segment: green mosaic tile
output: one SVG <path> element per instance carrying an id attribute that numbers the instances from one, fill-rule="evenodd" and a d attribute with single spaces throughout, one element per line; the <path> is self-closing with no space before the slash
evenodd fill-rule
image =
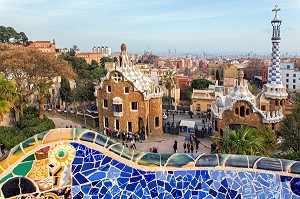
<path id="1" fill-rule="evenodd" d="M 13 172 L 15 175 L 24 176 L 31 170 L 33 163 L 33 161 L 29 161 L 29 162 L 19 164 L 13 171 Z"/>
<path id="2" fill-rule="evenodd" d="M 36 145 L 36 143 L 34 137 L 32 137 L 26 140 L 22 143 L 23 149 L 25 152 L 28 152 L 32 150 Z"/>
<path id="3" fill-rule="evenodd" d="M 43 139 L 45 136 L 49 131 L 45 131 L 45 132 L 40 133 L 36 135 L 37 139 L 39 144 L 42 143 Z"/>
<path id="4" fill-rule="evenodd" d="M 31 161 L 35 160 L 35 158 L 34 154 L 33 154 L 29 156 L 22 161 L 23 162 Z"/>
<path id="5" fill-rule="evenodd" d="M 12 178 L 13 176 L 11 172 L 10 174 L 9 174 L 3 178 L 1 179 L 0 180 L 0 184 L 4 182 L 8 179 Z"/>

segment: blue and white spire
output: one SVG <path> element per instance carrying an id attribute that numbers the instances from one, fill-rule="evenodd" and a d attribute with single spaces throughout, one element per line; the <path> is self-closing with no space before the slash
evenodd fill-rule
<path id="1" fill-rule="evenodd" d="M 273 28 L 272 39 L 271 37 L 272 43 L 272 55 L 271 53 L 272 58 L 269 73 L 268 83 L 265 85 L 266 87 L 265 93 L 266 97 L 276 99 L 286 98 L 287 96 L 286 89 L 283 84 L 281 79 L 280 62 L 280 50 L 279 45 L 281 40 L 280 35 L 280 27 L 282 22 L 279 18 L 278 13 L 280 10 L 276 4 L 275 7 L 272 11 L 276 13 L 274 18 L 271 22 Z"/>
<path id="2" fill-rule="evenodd" d="M 273 20 L 271 22 L 273 27 L 272 44 L 272 56 L 271 67 L 271 71 L 269 74 L 268 84 L 277 84 L 282 85 L 280 69 L 280 51 L 279 46 L 281 38 L 280 37 L 280 26 L 282 22 L 279 18 L 278 16 L 278 12 L 281 10 L 278 7 L 278 5 L 275 5 L 275 8 L 271 11 L 275 12 L 275 16 Z"/>

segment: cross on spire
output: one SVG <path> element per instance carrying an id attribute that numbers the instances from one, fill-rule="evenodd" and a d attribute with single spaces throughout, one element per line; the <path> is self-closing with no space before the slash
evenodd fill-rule
<path id="1" fill-rule="evenodd" d="M 279 6 L 276 4 L 274 9 L 271 10 L 276 13 L 275 14 L 274 20 L 279 20 L 278 13 L 281 9 L 277 7 Z"/>

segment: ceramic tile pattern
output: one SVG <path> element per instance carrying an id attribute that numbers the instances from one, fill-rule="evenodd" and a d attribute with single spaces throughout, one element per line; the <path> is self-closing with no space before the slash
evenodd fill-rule
<path id="1" fill-rule="evenodd" d="M 251 198 L 300 198 L 300 185 L 299 162 L 248 156 L 221 155 L 185 154 L 166 154 L 138 153 L 132 152 L 123 146 L 93 131 L 82 129 L 56 129 L 37 135 L 15 147 L 9 154 L 0 159 L 0 198 L 54 198 L 62 199 L 73 198 L 77 199 L 84 198 L 89 199 L 134 198 L 220 198 L 228 199 Z"/>

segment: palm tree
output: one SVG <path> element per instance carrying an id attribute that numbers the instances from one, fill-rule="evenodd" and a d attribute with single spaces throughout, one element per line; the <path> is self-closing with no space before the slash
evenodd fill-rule
<path id="1" fill-rule="evenodd" d="M 169 109 L 171 109 L 171 90 L 175 88 L 177 86 L 178 82 L 177 75 L 175 71 L 173 70 L 167 70 L 165 74 L 164 75 L 163 79 L 163 83 L 166 88 L 167 89 L 168 89 L 169 105 Z"/>
<path id="2" fill-rule="evenodd" d="M 45 100 L 45 96 L 51 87 L 52 87 L 53 83 L 52 81 L 50 82 L 46 82 L 46 81 L 42 83 L 41 83 L 38 85 L 39 97 L 38 101 L 39 105 L 39 118 L 42 119 L 44 118 L 44 108 Z"/>
<path id="3" fill-rule="evenodd" d="M 235 130 L 228 130 L 227 132 L 227 136 L 225 137 L 221 135 L 216 135 L 211 137 L 217 144 L 222 153 L 240 154 L 243 155 L 253 155 L 268 156 L 271 154 L 270 153 L 267 149 L 265 140 L 263 136 L 254 128 L 245 126 L 242 126 L 242 127 Z"/>
<path id="4" fill-rule="evenodd" d="M 3 119 L 3 115 L 10 112 L 10 108 L 13 107 L 13 103 L 16 99 L 15 88 L 15 84 L 13 81 L 7 80 L 0 74 L 0 121 L 4 120 Z"/>

